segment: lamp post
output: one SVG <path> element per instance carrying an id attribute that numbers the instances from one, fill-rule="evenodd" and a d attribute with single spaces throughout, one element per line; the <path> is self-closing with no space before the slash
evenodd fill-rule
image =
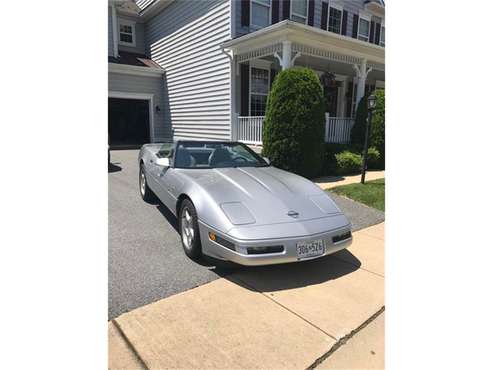
<path id="1" fill-rule="evenodd" d="M 367 104 L 368 116 L 366 122 L 365 139 L 364 143 L 363 156 L 362 170 L 361 175 L 361 183 L 364 184 L 365 182 L 365 178 L 367 165 L 368 153 L 368 143 L 371 129 L 372 113 L 375 108 L 376 104 L 376 96 L 372 93 L 367 100 Z"/>

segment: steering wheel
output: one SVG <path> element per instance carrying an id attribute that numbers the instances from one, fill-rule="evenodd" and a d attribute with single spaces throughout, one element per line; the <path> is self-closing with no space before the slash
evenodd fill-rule
<path id="1" fill-rule="evenodd" d="M 245 163 L 249 161 L 243 157 L 236 157 L 232 159 L 234 160 L 232 161 L 237 162 L 241 162 Z"/>

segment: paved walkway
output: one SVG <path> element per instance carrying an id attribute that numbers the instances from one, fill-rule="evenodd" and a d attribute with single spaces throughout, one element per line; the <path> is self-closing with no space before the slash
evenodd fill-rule
<path id="1" fill-rule="evenodd" d="M 313 182 L 320 186 L 323 189 L 329 189 L 338 186 L 350 184 L 355 183 L 359 183 L 361 179 L 361 175 L 359 173 L 358 175 L 344 176 L 327 176 L 318 178 L 313 180 Z M 379 179 L 385 177 L 385 171 L 368 171 L 366 174 L 365 180 L 368 181 Z"/>
<path id="2" fill-rule="evenodd" d="M 121 315 L 109 323 L 109 367 L 114 369 L 211 368 L 236 369 L 277 368 L 304 369 L 308 367 L 335 368 L 373 367 L 383 369 L 384 285 L 384 223 L 354 232 L 354 240 L 351 247 L 328 257 L 301 263 L 240 269 L 232 274 L 196 288 L 169 297 Z"/>

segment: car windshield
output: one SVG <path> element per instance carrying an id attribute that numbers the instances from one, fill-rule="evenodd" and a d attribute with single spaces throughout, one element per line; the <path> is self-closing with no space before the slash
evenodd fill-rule
<path id="1" fill-rule="evenodd" d="M 198 169 L 211 168 L 244 167 L 261 167 L 268 166 L 267 162 L 244 144 L 232 142 L 185 142 L 181 141 L 177 143 L 174 164 L 174 168 L 194 168 Z"/>

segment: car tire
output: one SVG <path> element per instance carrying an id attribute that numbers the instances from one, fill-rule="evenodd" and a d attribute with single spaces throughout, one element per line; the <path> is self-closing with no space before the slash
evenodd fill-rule
<path id="1" fill-rule="evenodd" d="M 139 176 L 139 191 L 143 200 L 147 202 L 151 202 L 155 200 L 155 196 L 151 189 L 148 186 L 144 167 L 141 163 L 140 167 Z"/>
<path id="2" fill-rule="evenodd" d="M 182 246 L 186 255 L 192 259 L 199 259 L 202 255 L 197 213 L 193 204 L 189 199 L 186 199 L 181 202 L 178 220 L 178 224 L 181 238 Z"/>

